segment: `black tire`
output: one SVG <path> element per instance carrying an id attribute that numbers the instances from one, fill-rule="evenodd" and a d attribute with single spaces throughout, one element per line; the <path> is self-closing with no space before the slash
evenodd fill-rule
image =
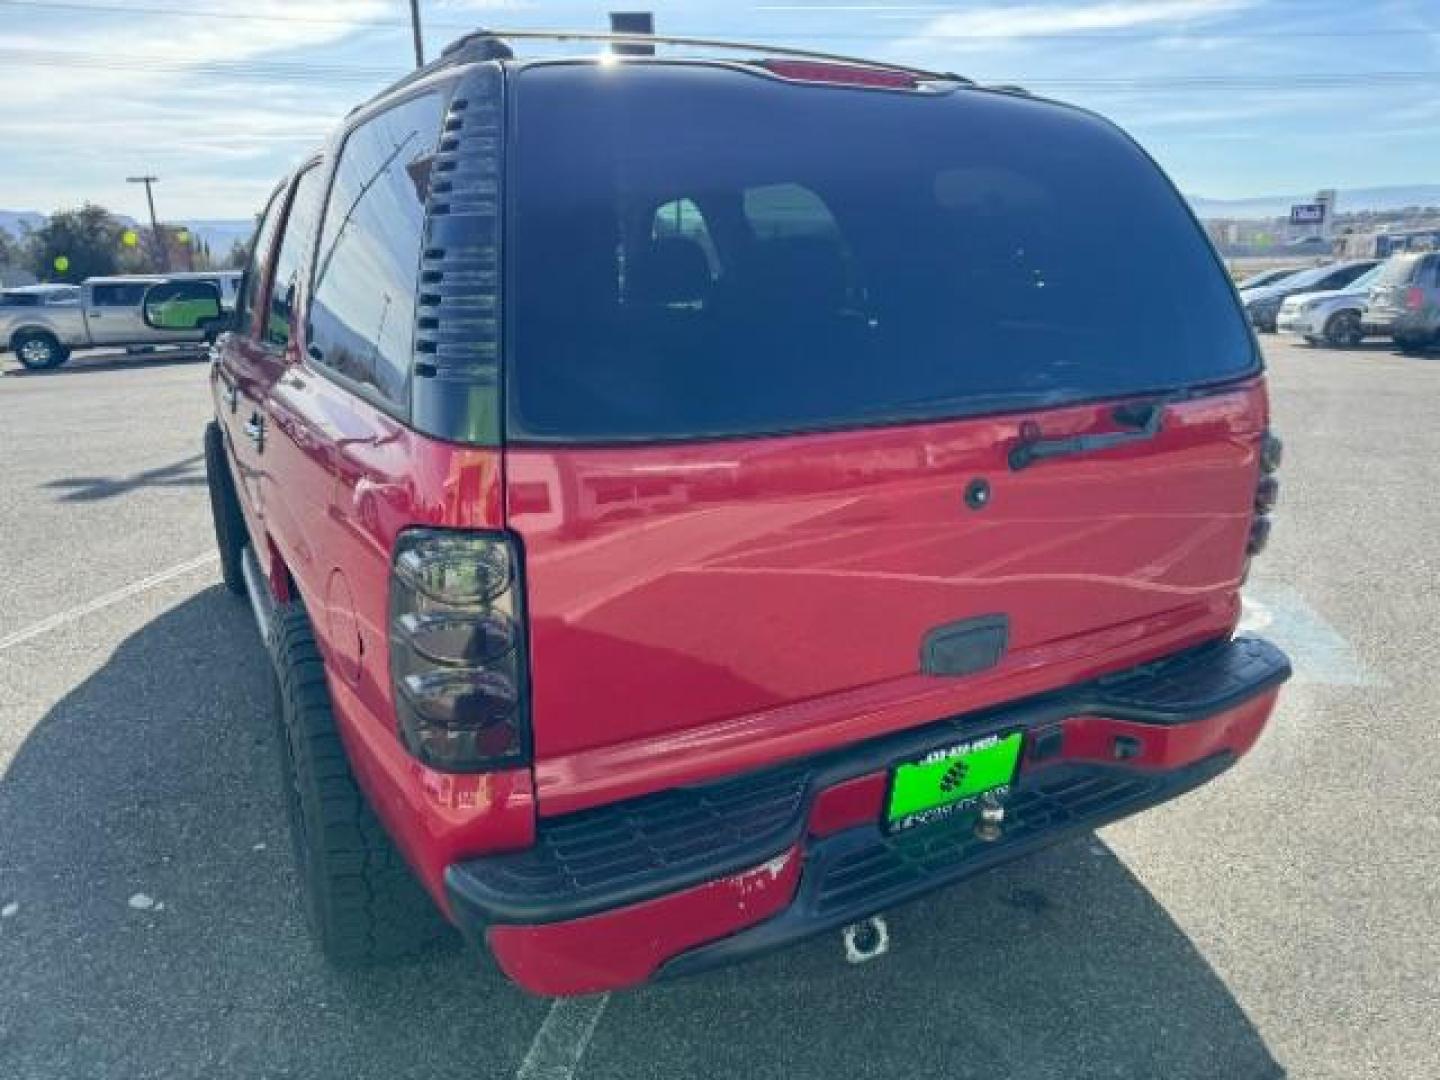
<path id="1" fill-rule="evenodd" d="M 1364 335 L 1361 327 L 1359 313 L 1352 310 L 1343 310 L 1334 314 L 1327 320 L 1324 330 L 1325 341 L 1332 347 L 1341 348 L 1352 348 L 1358 346 L 1363 340 Z"/>
<path id="2" fill-rule="evenodd" d="M 242 569 L 243 551 L 249 540 L 248 531 L 234 488 L 224 444 L 224 436 L 216 422 L 212 421 L 206 425 L 204 436 L 205 467 L 215 536 L 225 586 L 232 594 L 243 595 L 247 592 Z"/>
<path id="3" fill-rule="evenodd" d="M 65 363 L 70 354 L 68 349 L 60 343 L 54 335 L 43 331 L 25 331 L 16 335 L 12 342 L 12 348 L 21 364 L 29 370 L 46 370 L 56 368 Z"/>
<path id="4" fill-rule="evenodd" d="M 1399 352 L 1406 355 L 1418 355 L 1426 351 L 1426 343 L 1423 339 L 1406 337 L 1398 337 L 1394 339 L 1394 343 Z"/>
<path id="5" fill-rule="evenodd" d="M 285 797 L 307 918 L 325 957 L 335 966 L 348 967 L 393 960 L 452 944 L 458 938 L 413 875 L 364 798 L 352 771 L 334 721 L 322 660 L 306 614 L 298 604 L 276 608 L 271 645 L 276 666 L 280 754 Z"/>

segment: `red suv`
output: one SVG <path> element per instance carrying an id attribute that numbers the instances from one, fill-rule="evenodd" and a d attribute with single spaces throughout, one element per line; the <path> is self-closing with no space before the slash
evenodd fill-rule
<path id="1" fill-rule="evenodd" d="M 226 585 L 250 596 L 275 663 L 286 787 L 308 912 L 327 954 L 353 960 L 405 951 L 454 924 L 520 985 L 545 995 L 598 991 L 704 969 L 839 927 L 1202 785 L 1246 753 L 1265 724 L 1290 666 L 1274 646 L 1235 634 L 1247 561 L 1265 545 L 1278 461 L 1257 347 L 1223 268 L 1172 184 L 1127 136 L 1090 112 L 941 74 L 831 59 L 617 56 L 523 61 L 483 32 L 351 114 L 327 146 L 280 186 L 262 217 L 234 329 L 217 344 L 206 458 Z M 213 317 L 203 286 L 175 282 L 153 291 L 150 318 Z"/>

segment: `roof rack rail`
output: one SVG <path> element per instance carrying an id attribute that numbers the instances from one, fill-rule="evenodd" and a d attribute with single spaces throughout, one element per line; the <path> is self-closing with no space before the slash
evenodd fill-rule
<path id="1" fill-rule="evenodd" d="M 926 80 L 954 82 L 973 86 L 975 81 L 953 73 L 932 71 L 908 65 L 819 51 L 698 37 L 592 31 L 478 29 L 451 42 L 436 60 L 408 74 L 370 100 L 386 96 L 435 72 L 456 65 L 494 59 L 511 59 L 515 55 L 506 42 L 512 40 L 541 40 L 559 42 L 591 42 L 605 44 L 632 44 L 669 45 L 760 53 L 765 55 L 815 60 L 907 74 Z"/>

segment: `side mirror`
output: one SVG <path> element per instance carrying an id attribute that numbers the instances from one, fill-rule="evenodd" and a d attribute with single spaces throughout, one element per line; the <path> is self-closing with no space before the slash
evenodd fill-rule
<path id="1" fill-rule="evenodd" d="M 169 331 L 215 330 L 224 317 L 219 288 L 212 283 L 201 281 L 167 281 L 151 286 L 144 295 L 142 308 L 144 323 L 154 329 Z"/>

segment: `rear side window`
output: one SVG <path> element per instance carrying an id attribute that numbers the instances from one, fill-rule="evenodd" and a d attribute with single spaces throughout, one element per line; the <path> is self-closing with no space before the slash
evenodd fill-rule
<path id="1" fill-rule="evenodd" d="M 9 307 L 29 307 L 40 306 L 40 295 L 33 293 L 6 292 L 0 294 L 0 306 Z"/>
<path id="2" fill-rule="evenodd" d="M 402 409 L 408 404 L 407 386 L 412 356 L 419 267 L 431 166 L 439 136 L 444 99 L 437 93 L 407 101 L 360 125 L 345 140 L 327 207 L 314 276 L 309 337 L 312 355 L 325 366 L 373 390 L 385 400 Z"/>
<path id="3" fill-rule="evenodd" d="M 1370 264 L 1358 264 L 1353 266 L 1343 267 L 1335 271 L 1325 282 L 1326 287 L 1332 289 L 1339 289 L 1351 283 L 1371 269 Z"/>
<path id="4" fill-rule="evenodd" d="M 300 275 L 305 253 L 313 243 L 316 221 L 323 195 L 323 172 L 317 164 L 308 168 L 300 177 L 285 221 L 284 232 L 274 263 L 274 270 L 263 336 L 265 342 L 281 349 L 288 345 L 293 331 L 293 321 L 300 283 Z"/>
<path id="5" fill-rule="evenodd" d="M 92 286 L 92 303 L 98 307 L 138 307 L 150 283 L 124 283 L 122 284 L 99 284 Z"/>
<path id="6" fill-rule="evenodd" d="M 950 416 L 1220 382 L 1258 369 L 1258 358 L 1227 279 L 1195 222 L 1163 175 L 1121 133 L 1082 113 L 1014 97 L 972 93 L 932 96 L 789 85 L 717 68 L 678 69 L 655 64 L 606 71 L 578 65 L 536 66 L 517 77 L 509 245 L 514 267 L 508 309 L 507 438 L 558 441 L 646 440 L 788 432 Z"/>
<path id="7" fill-rule="evenodd" d="M 253 239 L 248 266 L 245 272 L 242 301 L 237 311 L 237 325 L 248 332 L 251 327 L 254 313 L 259 301 L 266 268 L 278 223 L 284 208 L 283 187 L 272 195 Z"/>

